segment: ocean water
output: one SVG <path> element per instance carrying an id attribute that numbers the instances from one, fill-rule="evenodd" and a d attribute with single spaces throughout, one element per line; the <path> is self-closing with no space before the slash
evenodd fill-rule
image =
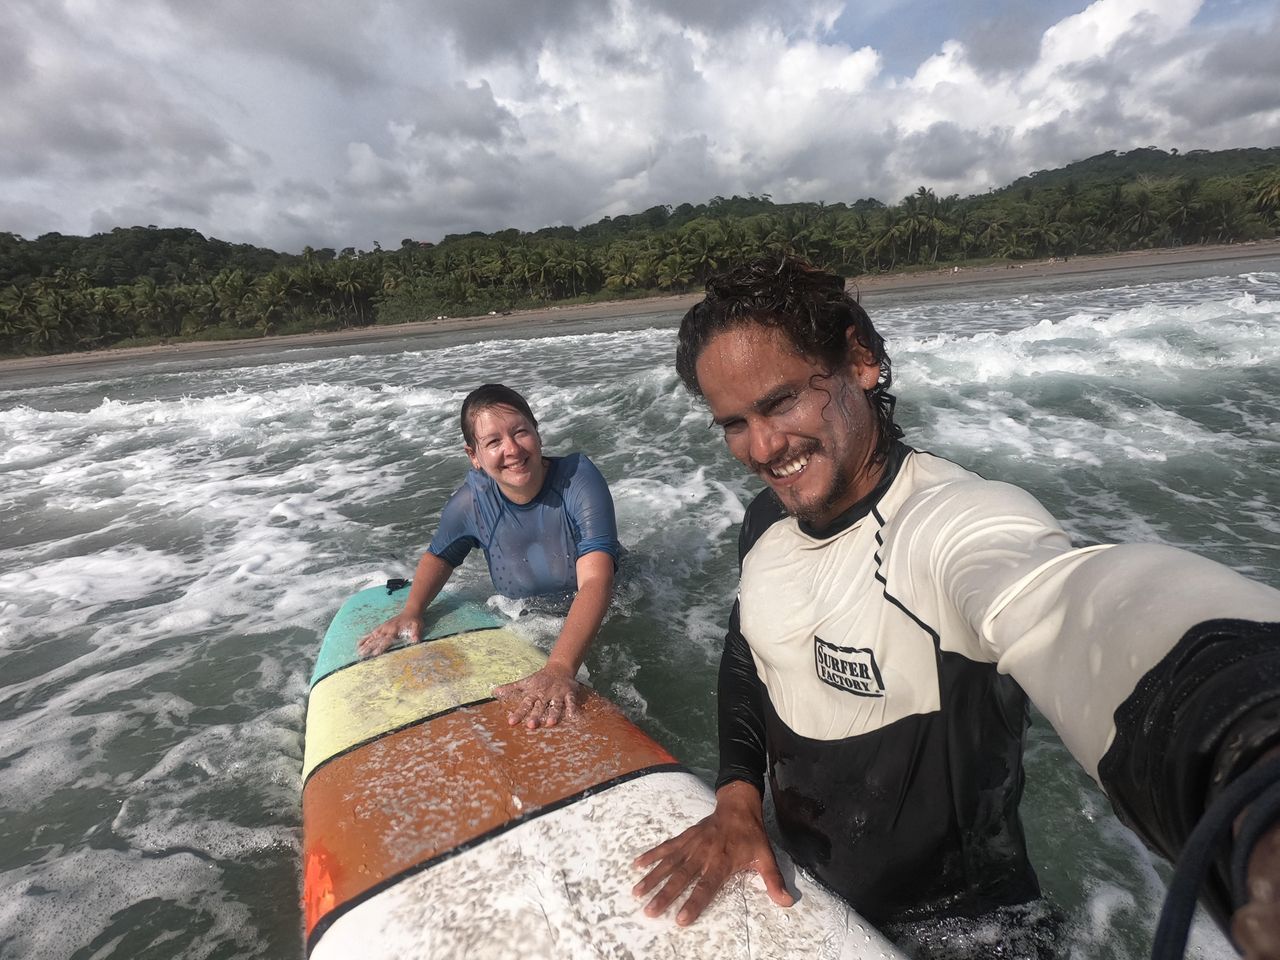
<path id="1" fill-rule="evenodd" d="M 170 359 L 14 376 L 0 372 L 0 958 L 208 958 L 301 956 L 298 855 L 305 685 L 328 618 L 352 591 L 409 573 L 466 468 L 455 419 L 462 396 L 479 381 L 503 380 L 530 397 L 549 452 L 587 451 L 610 482 L 629 559 L 616 603 L 587 664 L 591 682 L 703 777 L 715 768 L 713 688 L 724 619 L 735 588 L 735 528 L 757 486 L 727 454 L 703 407 L 683 392 L 672 368 L 675 315 L 586 324 L 552 324 L 493 339 L 474 333 L 210 360 Z M 1032 490 L 1079 541 L 1156 540 L 1194 549 L 1267 583 L 1280 583 L 1280 261 L 1257 261 L 866 298 L 893 355 L 900 419 L 911 443 Z M 1064 956 L 1132 960 L 1146 955 L 1168 872 L 1115 818 L 1107 801 L 1038 718 L 1032 730 L 1023 814 L 1042 885 L 1066 915 Z M 480 557 L 470 559 L 451 586 L 514 615 L 520 605 L 494 599 Z M 534 610 L 516 625 L 546 647 L 559 627 L 555 612 Z M 1198 923 L 1192 954 L 1214 958 L 1234 955 L 1209 922 Z"/>

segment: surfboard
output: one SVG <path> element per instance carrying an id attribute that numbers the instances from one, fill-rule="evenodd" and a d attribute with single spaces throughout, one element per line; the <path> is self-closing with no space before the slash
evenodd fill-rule
<path id="1" fill-rule="evenodd" d="M 757 877 L 741 875 L 726 887 L 695 925 L 680 929 L 670 917 L 648 918 L 630 891 L 641 876 L 630 866 L 635 857 L 712 812 L 712 790 L 600 695 L 590 691 L 579 717 L 549 729 L 512 728 L 490 690 L 539 669 L 546 657 L 494 612 L 447 595 L 437 598 L 424 617 L 423 640 L 362 661 L 355 650 L 360 637 L 399 610 L 407 593 L 401 580 L 354 594 L 337 612 L 321 644 L 308 697 L 303 772 L 303 903 L 307 956 L 313 960 L 345 958 L 521 958 L 603 956 L 614 958 L 824 958 L 892 960 L 902 955 L 845 904 L 782 861 L 796 904 L 787 910 L 772 904 Z"/>

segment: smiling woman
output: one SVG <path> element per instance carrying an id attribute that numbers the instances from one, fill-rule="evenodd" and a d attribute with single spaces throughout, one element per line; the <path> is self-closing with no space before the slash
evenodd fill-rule
<path id="1" fill-rule="evenodd" d="M 460 417 L 466 452 L 473 468 L 444 508 L 436 535 L 421 559 L 404 609 L 361 639 L 358 652 L 365 657 L 382 653 L 403 637 L 418 642 L 423 613 L 473 547 L 484 551 L 495 590 L 514 598 L 552 594 L 574 594 L 567 617 L 546 664 L 526 678 L 498 687 L 494 694 L 509 705 L 509 724 L 525 723 L 531 730 L 575 716 L 585 694 L 575 678 L 608 608 L 620 549 L 612 500 L 605 479 L 586 456 L 544 457 L 536 419 L 522 395 L 503 384 L 485 384 L 470 393 L 463 402 Z"/>

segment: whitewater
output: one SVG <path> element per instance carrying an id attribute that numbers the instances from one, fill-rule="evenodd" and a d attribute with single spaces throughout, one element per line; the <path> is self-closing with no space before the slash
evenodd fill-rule
<path id="1" fill-rule="evenodd" d="M 546 324 L 514 333 L 456 334 L 340 348 L 289 348 L 251 357 L 167 358 L 15 378 L 0 370 L 0 958 L 300 957 L 299 799 L 305 686 L 328 618 L 353 591 L 410 573 L 466 466 L 456 417 L 461 398 L 479 382 L 503 381 L 527 394 L 550 454 L 586 451 L 610 482 L 627 557 L 616 601 L 586 666 L 589 681 L 704 779 L 716 770 L 714 685 L 724 621 L 736 586 L 736 526 L 759 484 L 730 458 L 702 403 L 686 394 L 673 371 L 676 314 L 595 324 Z M 910 444 L 1031 490 L 1080 542 L 1157 541 L 1191 549 L 1280 587 L 1280 261 L 1235 264 L 869 297 L 866 303 L 892 354 L 899 420 Z M 1169 870 L 1115 819 L 1109 804 L 1037 715 L 1030 736 L 1023 817 L 1042 886 L 1067 917 L 1065 957 L 1135 960 L 1146 955 Z M 478 554 L 456 573 L 451 588 L 496 607 L 545 650 L 556 637 L 560 612 L 494 597 Z M 1235 955 L 1208 921 L 1200 921 L 1193 943 L 1200 957 Z"/>

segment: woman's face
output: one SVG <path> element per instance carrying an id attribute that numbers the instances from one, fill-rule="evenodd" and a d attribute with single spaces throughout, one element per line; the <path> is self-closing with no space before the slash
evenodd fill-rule
<path id="1" fill-rule="evenodd" d="M 536 428 L 527 417 L 511 407 L 503 405 L 481 409 L 473 415 L 471 424 L 474 446 L 464 446 L 473 467 L 481 470 L 494 480 L 507 498 L 517 503 L 527 503 L 537 495 L 542 486 L 546 471 L 542 456 L 541 441 Z"/>

